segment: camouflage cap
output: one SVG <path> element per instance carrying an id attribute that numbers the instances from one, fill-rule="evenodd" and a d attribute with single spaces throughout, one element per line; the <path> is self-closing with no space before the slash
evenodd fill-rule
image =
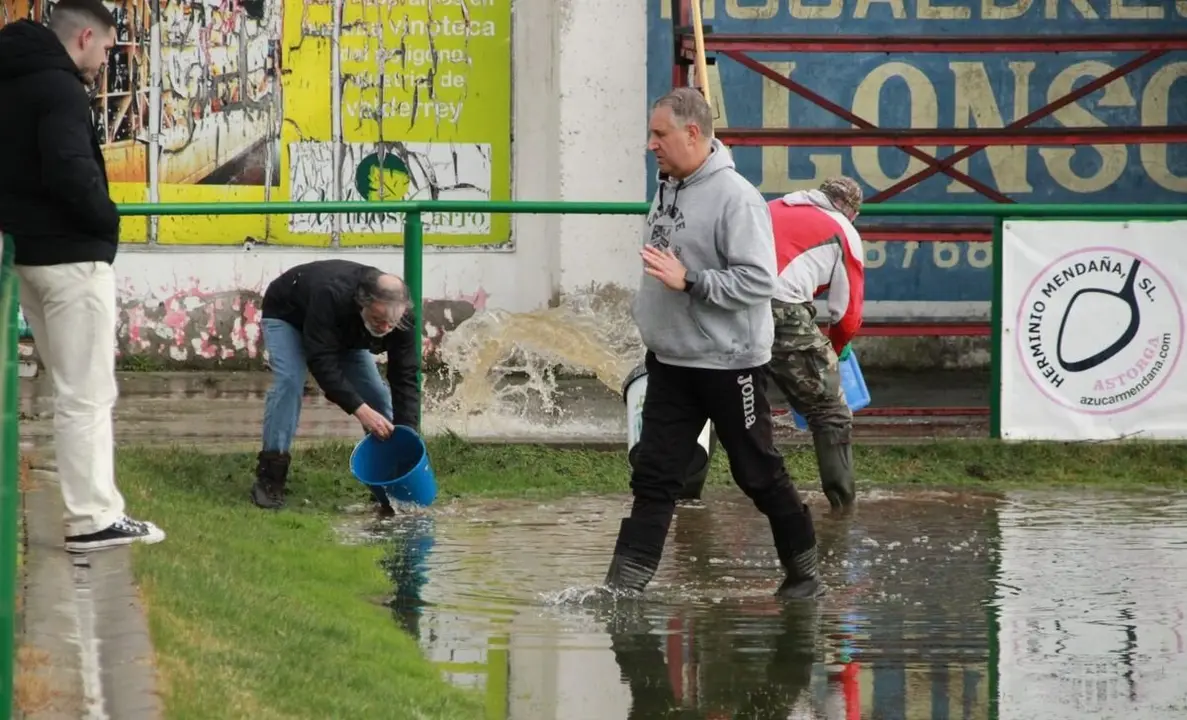
<path id="1" fill-rule="evenodd" d="M 844 206 L 856 213 L 860 210 L 863 199 L 863 195 L 860 185 L 850 177 L 844 176 L 839 176 L 824 180 L 819 189 L 836 205 Z"/>

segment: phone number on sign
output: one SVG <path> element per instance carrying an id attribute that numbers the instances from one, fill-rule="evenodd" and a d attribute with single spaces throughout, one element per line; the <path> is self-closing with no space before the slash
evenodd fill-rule
<path id="1" fill-rule="evenodd" d="M 992 242 L 921 242 L 915 241 L 899 242 L 875 241 L 863 243 L 865 251 L 865 265 L 868 270 L 875 270 L 885 267 L 890 267 L 906 269 L 928 260 L 937 268 L 947 269 L 965 266 L 977 269 L 989 268 L 992 264 Z"/>

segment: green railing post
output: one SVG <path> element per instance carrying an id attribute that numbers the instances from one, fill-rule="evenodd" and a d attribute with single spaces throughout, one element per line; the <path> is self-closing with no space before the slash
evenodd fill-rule
<path id="1" fill-rule="evenodd" d="M 406 214 L 404 241 L 404 279 L 412 300 L 414 323 L 414 335 L 420 346 L 416 354 L 418 399 L 418 427 L 422 420 L 423 401 L 419 398 L 423 390 L 423 281 L 423 218 L 420 210 L 412 210 Z"/>
<path id="2" fill-rule="evenodd" d="M 0 372 L 2 379 L 0 386 L 0 707 L 5 718 L 11 717 L 14 700 L 13 683 L 15 668 L 16 597 L 17 577 L 19 490 L 18 367 L 18 288 L 13 266 L 13 246 L 10 236 L 4 235 L 0 241 L 4 250 L 0 254 Z"/>
<path id="3" fill-rule="evenodd" d="M 1005 340 L 1003 336 L 1002 317 L 1003 295 L 1003 227 L 1005 219 L 997 216 L 994 220 L 992 244 L 992 278 L 990 347 L 991 361 L 990 414 L 990 437 L 998 440 L 1001 436 L 1002 354 L 1005 350 Z"/>

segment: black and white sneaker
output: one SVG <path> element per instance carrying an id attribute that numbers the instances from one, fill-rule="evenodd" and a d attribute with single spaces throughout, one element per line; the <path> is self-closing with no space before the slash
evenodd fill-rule
<path id="1" fill-rule="evenodd" d="M 139 521 L 125 516 L 100 532 L 83 535 L 68 536 L 65 540 L 65 548 L 67 552 L 80 553 L 107 549 L 137 543 L 154 544 L 165 540 L 165 533 L 151 522 Z"/>

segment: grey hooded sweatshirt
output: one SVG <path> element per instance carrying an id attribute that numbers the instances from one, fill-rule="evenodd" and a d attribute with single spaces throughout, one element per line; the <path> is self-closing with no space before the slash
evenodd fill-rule
<path id="1" fill-rule="evenodd" d="M 633 306 L 633 316 L 645 345 L 663 364 L 706 369 L 739 370 L 763 365 L 770 360 L 774 333 L 771 305 L 777 278 L 773 231 L 767 204 L 756 188 L 736 172 L 730 152 L 715 138 L 708 158 L 700 168 L 682 181 L 660 175 L 658 189 L 647 218 L 646 245 L 671 249 L 687 268 L 692 284 L 687 291 L 674 291 L 644 272 Z"/>

